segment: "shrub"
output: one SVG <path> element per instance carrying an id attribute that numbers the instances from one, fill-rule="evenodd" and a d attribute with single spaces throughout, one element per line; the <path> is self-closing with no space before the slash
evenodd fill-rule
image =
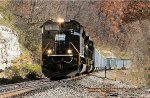
<path id="1" fill-rule="evenodd" d="M 27 78 L 28 79 L 34 80 L 32 79 L 37 79 L 42 77 L 41 66 L 37 64 L 24 64 L 26 65 L 18 66 L 20 65 L 16 66 L 12 66 L 9 70 L 8 68 L 5 72 L 5 75 L 14 82 L 19 82 L 20 80 L 20 83 L 23 79 Z"/>
<path id="2" fill-rule="evenodd" d="M 19 76 L 15 75 L 17 76 L 13 76 L 11 80 L 12 83 L 16 83 L 21 82 L 24 80 L 23 77 Z"/>
<path id="3" fill-rule="evenodd" d="M 26 74 L 26 78 L 31 79 L 36 79 L 42 77 L 41 66 L 37 64 L 28 64 L 24 66 L 24 70 Z"/>
<path id="4" fill-rule="evenodd" d="M 31 80 L 33 80 L 38 79 L 39 75 L 38 74 L 34 72 L 31 72 L 27 74 L 26 77 L 27 78 Z"/>
<path id="5" fill-rule="evenodd" d="M 11 83 L 10 79 L 4 78 L 0 78 L 0 84 L 3 85 Z"/>
<path id="6" fill-rule="evenodd" d="M 23 81 L 21 80 L 26 78 L 29 79 L 34 79 L 41 78 L 43 76 L 41 70 L 41 66 L 37 64 L 33 64 L 32 61 L 31 56 L 30 58 L 29 53 L 24 53 L 23 55 L 13 61 L 13 64 L 11 68 L 10 69 L 6 69 L 5 71 L 5 75 L 14 82 Z"/>

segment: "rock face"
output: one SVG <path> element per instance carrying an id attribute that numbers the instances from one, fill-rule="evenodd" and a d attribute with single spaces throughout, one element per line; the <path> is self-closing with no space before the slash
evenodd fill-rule
<path id="1" fill-rule="evenodd" d="M 20 56 L 20 49 L 18 40 L 16 35 L 14 31 L 13 31 L 9 28 L 5 26 L 0 25 L 0 69 L 3 70 L 6 68 L 11 66 L 12 64 L 12 60 Z"/>

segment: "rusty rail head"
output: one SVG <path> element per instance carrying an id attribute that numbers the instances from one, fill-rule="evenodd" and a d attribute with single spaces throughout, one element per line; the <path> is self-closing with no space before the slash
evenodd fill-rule
<path id="1" fill-rule="evenodd" d="M 41 88 L 45 87 L 49 85 L 49 83 L 51 82 L 47 81 L 47 79 L 43 80 L 44 79 L 40 80 L 36 80 L 36 82 L 33 82 L 33 84 L 32 85 L 29 85 L 25 86 L 26 85 L 22 83 L 22 85 L 25 85 L 23 86 L 21 86 L 13 90 L 11 90 L 4 92 L 0 93 L 0 98 L 5 98 L 14 96 L 18 95 L 31 91 Z M 36 84 L 34 84 L 34 83 L 38 83 Z M 39 82 L 41 81 L 41 83 Z M 50 82 L 48 83 L 46 82 Z"/>

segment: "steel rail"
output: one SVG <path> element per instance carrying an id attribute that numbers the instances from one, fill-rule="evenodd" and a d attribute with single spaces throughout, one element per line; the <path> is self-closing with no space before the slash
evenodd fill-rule
<path id="1" fill-rule="evenodd" d="M 12 89 L 14 90 L 10 90 L 3 92 L 0 93 L 0 98 L 5 98 L 10 97 L 21 94 L 34 90 L 48 86 L 49 86 L 50 82 L 41 80 L 36 81 L 38 80 L 35 81 L 37 82 L 34 81 L 32 85 L 30 85 L 24 86 L 27 84 L 23 84 L 19 83 L 23 86 L 21 86 L 17 88 Z M 46 78 L 45 80 L 47 80 Z M 31 81 L 30 82 L 31 84 Z"/>
<path id="2" fill-rule="evenodd" d="M 31 91 L 41 88 L 48 86 L 49 86 L 50 83 L 44 83 L 36 86 L 35 85 L 33 86 L 21 88 L 9 91 L 1 93 L 0 94 L 0 98 L 5 98 L 10 97 L 21 94 L 26 93 L 30 91 Z"/>
<path id="3" fill-rule="evenodd" d="M 0 87 L 3 87 L 3 89 L 0 89 L 0 91 L 5 90 L 8 88 L 9 88 L 14 88 L 9 90 L 9 89 L 7 90 L 9 91 L 1 92 L 0 94 L 0 98 L 5 98 L 14 96 L 29 92 L 37 89 L 49 86 L 51 82 L 47 77 L 46 79 L 44 79 L 32 81 L 25 82 L 13 84 L 5 85 L 1 85 Z M 82 75 L 71 77 L 63 80 L 76 80 L 84 78 L 84 77 L 92 75 L 92 73 L 88 73 L 90 74 L 80 74 Z M 104 70 L 103 68 L 96 68 L 93 72 L 95 73 L 96 72 Z M 30 83 L 32 84 L 29 84 Z"/>
<path id="4" fill-rule="evenodd" d="M 0 86 L 0 93 L 3 89 L 4 90 L 11 88 L 20 86 L 28 83 L 29 84 L 30 83 L 34 83 L 39 82 L 39 80 L 35 80 L 31 81 L 27 81 L 13 84 L 1 85 Z M 48 79 L 40 79 L 40 81 L 47 80 Z"/>

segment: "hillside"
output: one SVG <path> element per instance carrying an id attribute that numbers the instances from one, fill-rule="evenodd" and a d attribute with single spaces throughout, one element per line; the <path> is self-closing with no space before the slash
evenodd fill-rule
<path id="1" fill-rule="evenodd" d="M 149 30 L 149 25 L 150 13 L 149 8 L 150 10 L 150 3 L 147 1 L 136 2 L 130 1 L 80 1 L 78 2 L 72 1 L 28 1 L 24 0 L 20 1 L 15 1 L 11 0 L 10 7 L 13 14 L 16 18 L 15 22 L 16 26 L 32 36 L 33 36 L 33 39 L 28 36 L 26 36 L 29 41 L 31 40 L 35 43 L 40 41 L 41 35 L 39 26 L 44 22 L 49 19 L 56 19 L 59 17 L 66 19 L 74 19 L 78 21 L 83 25 L 90 36 L 95 42 L 98 41 L 99 43 L 95 45 L 103 51 L 103 47 L 106 48 L 111 51 L 115 50 L 124 52 L 128 52 L 132 51 L 132 53 L 134 53 L 133 51 L 134 45 L 138 44 L 136 40 L 140 40 L 146 34 L 148 34 Z M 35 50 L 36 49 L 30 47 L 34 47 L 34 45 L 31 45 L 25 40 L 26 38 L 22 41 L 25 41 L 25 46 L 31 49 L 31 50 Z M 145 39 L 145 41 L 149 39 L 147 35 Z M 136 38 L 133 36 L 137 36 Z"/>

